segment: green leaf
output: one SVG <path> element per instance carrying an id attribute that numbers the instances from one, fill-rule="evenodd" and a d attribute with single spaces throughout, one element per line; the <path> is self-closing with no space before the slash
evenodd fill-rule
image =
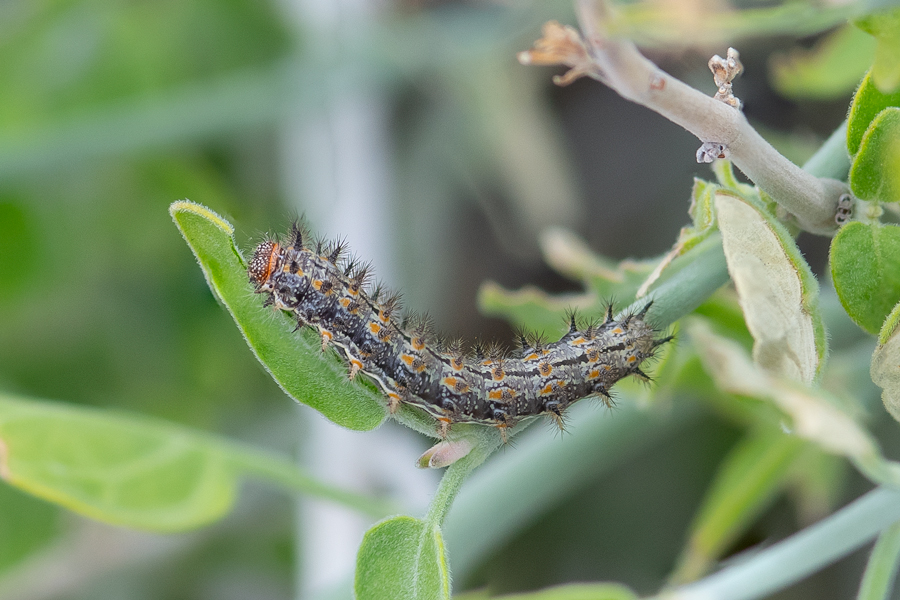
<path id="1" fill-rule="evenodd" d="M 748 434 L 726 457 L 717 474 L 692 525 L 688 543 L 672 578 L 674 583 L 693 581 L 706 573 L 735 539 L 740 536 L 760 513 L 782 489 L 792 465 L 804 447 L 802 440 L 778 430 L 764 430 Z"/>
<path id="2" fill-rule="evenodd" d="M 885 600 L 891 597 L 900 558 L 900 523 L 895 523 L 886 529 L 880 534 L 869 558 L 856 600 Z"/>
<path id="3" fill-rule="evenodd" d="M 895 9 L 872 14 L 853 22 L 856 26 L 875 37 L 877 44 L 875 50 L 875 57 L 872 69 L 873 79 L 879 90 L 888 93 L 895 91 L 900 85 L 900 10 Z"/>
<path id="4" fill-rule="evenodd" d="M 450 581 L 442 535 L 439 527 L 409 516 L 399 516 L 382 521 L 371 528 L 365 535 L 357 557 L 357 567 L 354 586 L 356 600 L 442 600 L 450 598 Z"/>
<path id="5" fill-rule="evenodd" d="M 715 192 L 719 187 L 718 185 L 695 177 L 689 210 L 693 226 L 682 230 L 680 237 L 685 237 L 685 229 L 695 236 L 712 230 L 715 226 L 715 211 L 713 200 Z M 720 166 L 724 161 L 715 161 L 714 166 Z"/>
<path id="6" fill-rule="evenodd" d="M 850 155 L 854 155 L 858 152 L 864 136 L 870 125 L 879 113 L 886 108 L 900 106 L 900 90 L 887 94 L 881 93 L 872 80 L 871 71 L 863 80 L 853 99 L 848 117 L 847 146 Z"/>
<path id="7" fill-rule="evenodd" d="M 824 360 L 826 345 L 824 327 L 818 307 L 818 286 L 810 268 L 803 258 L 792 237 L 776 219 L 750 201 L 726 191 L 718 191 L 715 196 L 715 205 L 729 272 L 734 280 L 747 325 L 755 341 L 753 351 L 754 362 L 770 372 L 810 384 L 817 376 Z"/>
<path id="8" fill-rule="evenodd" d="M 830 252 L 831 275 L 839 298 L 848 315 L 861 327 L 870 333 L 877 334 L 889 313 L 900 299 L 900 226 L 851 222 L 844 226 L 833 239 Z"/>
<path id="9" fill-rule="evenodd" d="M 254 354 L 285 392 L 296 400 L 312 407 L 337 424 L 356 430 L 369 430 L 378 426 L 385 418 L 386 412 L 381 396 L 372 385 L 366 386 L 348 380 L 346 367 L 335 352 L 321 353 L 321 340 L 309 327 L 293 333 L 293 323 L 288 318 L 274 318 L 271 312 L 263 308 L 262 299 L 254 294 L 246 273 L 246 264 L 234 241 L 232 225 L 204 206 L 186 201 L 173 203 L 170 207 L 170 214 L 199 262 L 210 288 L 230 312 Z"/>
<path id="10" fill-rule="evenodd" d="M 770 71 L 772 83 L 779 93 L 790 98 L 799 100 L 812 99 L 819 100 L 836 99 L 852 92 L 872 64 L 876 43 L 871 36 L 852 26 L 845 26 L 825 36 L 811 49 L 796 47 L 785 53 L 774 54 L 770 62 Z"/>
<path id="11" fill-rule="evenodd" d="M 898 303 L 885 320 L 879 336 L 879 342 L 873 354 L 870 371 L 873 382 L 883 389 L 882 400 L 887 411 L 895 420 L 900 421 L 900 337 L 897 326 L 900 321 L 900 303 Z"/>
<path id="12" fill-rule="evenodd" d="M 159 531 L 178 531 L 202 526 L 221 517 L 230 509 L 236 494 L 239 474 L 255 475 L 294 490 L 339 502 L 375 515 L 383 515 L 387 509 L 382 503 L 329 487 L 308 477 L 289 461 L 237 444 L 225 442 L 213 436 L 146 417 L 124 415 L 102 410 L 0 395 L 0 477 L 10 484 L 32 494 L 98 520 L 135 528 Z"/>
<path id="13" fill-rule="evenodd" d="M 99 411 L 40 402 L 26 402 L 4 397 L 0 399 L 0 476 L 14 486 L 98 520 L 144 529 L 164 531 L 176 531 L 204 525 L 224 515 L 232 505 L 235 493 L 235 472 L 222 449 L 210 444 L 199 443 L 184 432 L 147 422 L 105 414 Z"/>
<path id="14" fill-rule="evenodd" d="M 858 152 L 854 159 L 850 173 L 850 186 L 856 196 L 865 200 L 876 200 L 884 202 L 900 202 L 900 108 L 890 107 L 881 111 L 869 126 L 863 138 Z"/>

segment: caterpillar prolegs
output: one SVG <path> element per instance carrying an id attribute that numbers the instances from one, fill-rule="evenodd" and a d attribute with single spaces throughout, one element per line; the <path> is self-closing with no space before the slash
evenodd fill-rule
<path id="1" fill-rule="evenodd" d="M 569 330 L 559 341 L 548 343 L 535 336 L 522 336 L 519 352 L 510 353 L 496 347 L 465 352 L 460 342 L 448 343 L 432 335 L 427 318 L 414 317 L 399 318 L 400 297 L 369 286 L 370 266 L 344 258 L 343 243 L 310 242 L 308 234 L 296 222 L 285 240 L 267 240 L 257 246 L 247 271 L 257 293 L 266 294 L 265 304 L 295 314 L 298 327 L 314 326 L 321 334 L 323 351 L 330 343 L 338 347 L 348 360 L 350 379 L 361 372 L 376 381 L 386 395 L 390 412 L 396 412 L 402 403 L 418 407 L 437 419 L 442 438 L 454 422 L 475 422 L 497 427 L 505 439 L 506 429 L 528 416 L 547 415 L 561 426 L 564 410 L 582 397 L 597 396 L 609 404 L 611 386 L 628 375 L 648 379 L 639 366 L 671 337 L 656 338 L 657 333 L 644 319 L 650 306 L 616 321 L 610 305 L 604 320 L 580 325 L 572 313 Z"/>

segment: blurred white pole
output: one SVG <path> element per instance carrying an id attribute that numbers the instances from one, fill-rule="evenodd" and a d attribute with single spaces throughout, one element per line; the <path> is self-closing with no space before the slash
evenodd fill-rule
<path id="1" fill-rule="evenodd" d="M 325 89 L 323 106 L 301 107 L 282 124 L 280 147 L 283 192 L 294 210 L 306 216 L 316 233 L 347 240 L 353 252 L 376 265 L 378 277 L 390 284 L 396 281 L 393 268 L 393 229 L 390 166 L 391 150 L 387 102 L 381 92 L 367 87 L 347 71 L 331 71 L 321 84 Z M 316 475 L 333 483 L 370 493 L 387 493 L 408 499 L 411 510 L 421 510 L 435 486 L 435 474 L 415 470 L 413 463 L 421 449 L 416 440 L 400 428 L 385 426 L 374 432 L 352 432 L 334 425 L 310 409 L 302 411 L 300 461 Z M 323 502 L 305 501 L 299 503 L 297 530 L 297 598 L 308 598 L 348 580 L 354 569 L 357 549 L 370 521 Z M 293 22 L 306 52 L 301 60 L 318 60 L 334 65 L 342 42 L 372 22 L 382 3 L 378 0 L 282 0 L 287 17 Z"/>

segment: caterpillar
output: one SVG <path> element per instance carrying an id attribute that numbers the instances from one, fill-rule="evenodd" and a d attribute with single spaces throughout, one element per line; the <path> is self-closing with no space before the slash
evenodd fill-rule
<path id="1" fill-rule="evenodd" d="M 611 304 L 603 321 L 591 321 L 581 329 L 574 311 L 570 316 L 569 330 L 560 340 L 550 343 L 537 336 L 521 335 L 519 352 L 511 353 L 496 346 L 465 352 L 460 342 L 447 342 L 433 335 L 428 318 L 408 316 L 400 320 L 400 296 L 370 285 L 371 271 L 369 264 L 343 258 L 346 250 L 342 242 L 313 241 L 304 227 L 295 222 L 285 240 L 267 239 L 257 246 L 248 265 L 248 275 L 257 293 L 267 295 L 263 305 L 294 313 L 298 328 L 311 325 L 321 334 L 323 352 L 331 344 L 339 348 L 348 361 L 351 380 L 361 372 L 375 381 L 387 397 L 388 409 L 394 414 L 403 403 L 420 408 L 437 420 L 439 437 L 446 438 L 452 424 L 466 422 L 496 426 L 505 441 L 507 429 L 526 417 L 546 414 L 562 428 L 565 409 L 582 398 L 594 396 L 611 405 L 610 387 L 628 375 L 650 380 L 639 366 L 672 337 L 656 338 L 657 331 L 644 320 L 651 303 L 638 312 L 615 320 Z"/>

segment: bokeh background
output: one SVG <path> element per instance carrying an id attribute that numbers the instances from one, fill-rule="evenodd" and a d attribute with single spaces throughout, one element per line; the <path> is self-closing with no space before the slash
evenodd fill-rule
<path id="1" fill-rule="evenodd" d="M 0 3 L 0 387 L 11 393 L 152 415 L 290 454 L 331 482 L 399 498 L 412 514 L 422 514 L 437 476 L 411 467 L 429 441 L 393 425 L 366 434 L 343 431 L 285 397 L 256 362 L 226 312 L 217 304 L 166 210 L 171 201 L 188 198 L 231 218 L 243 249 L 302 214 L 317 233 L 344 238 L 413 309 L 430 312 L 440 330 L 468 338 L 511 339 L 510 325 L 478 315 L 476 295 L 486 279 L 513 289 L 530 283 L 550 291 L 579 290 L 542 261 L 539 234 L 550 227 L 569 227 L 596 252 L 616 259 L 658 256 L 670 247 L 687 218 L 692 178 L 712 175 L 693 159 L 698 140 L 672 124 L 588 79 L 557 89 L 549 80 L 557 70 L 519 66 L 514 53 L 529 47 L 547 19 L 575 22 L 568 0 L 437 2 L 409 0 L 10 0 Z M 89 522 L 0 484 L 0 599 L 268 599 L 324 597 L 348 578 L 366 521 L 335 508 L 295 500 L 265 487 L 247 486 L 233 515 L 203 531 L 167 536 L 140 534 Z M 458 590 L 485 586 L 497 594 L 575 580 L 617 580 L 649 593 L 661 586 L 684 541 L 685 531 L 720 459 L 738 439 L 734 426 L 711 414 L 680 428 L 539 516 L 476 570 L 455 581 Z M 772 87 L 770 63 L 790 50 L 814 46 L 820 35 L 694 36 L 674 22 L 646 52 L 666 70 L 709 93 L 715 89 L 705 61 L 733 44 L 740 49 L 746 72 L 734 87 L 748 117 L 789 157 L 801 164 L 843 119 L 856 78 L 814 98 Z M 795 598 L 849 597 L 858 586 L 859 554 L 782 595 Z M 803 523 L 793 505 L 783 500 L 769 509 L 735 550 L 784 536 Z M 668 0 L 657 3 L 700 21 L 719 4 Z M 823 267 L 828 240 L 803 238 L 801 245 L 818 271 Z M 848 498 L 863 484 L 849 483 Z"/>

